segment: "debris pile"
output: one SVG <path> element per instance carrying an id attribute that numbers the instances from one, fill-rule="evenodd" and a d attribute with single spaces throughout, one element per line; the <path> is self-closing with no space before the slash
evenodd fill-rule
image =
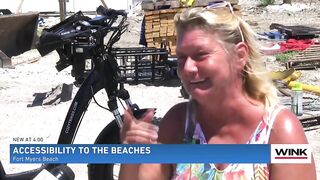
<path id="1" fill-rule="evenodd" d="M 301 77 L 310 72 L 307 71 L 317 71 L 320 66 L 320 50 L 319 39 L 320 29 L 303 25 L 288 26 L 276 23 L 271 23 L 270 29 L 275 31 L 260 33 L 258 34 L 267 37 L 263 39 L 272 45 L 261 47 L 261 52 L 265 55 L 270 57 L 270 55 L 276 58 L 281 66 L 287 69 L 283 71 L 273 72 L 273 80 L 276 82 L 279 92 L 281 92 L 280 96 L 282 103 L 290 108 L 293 103 L 295 86 L 299 84 L 303 93 L 302 103 L 303 113 L 297 114 L 303 126 L 308 130 L 318 128 L 320 128 L 320 105 L 319 101 L 320 97 L 320 86 L 311 84 L 308 82 L 302 82 Z"/>

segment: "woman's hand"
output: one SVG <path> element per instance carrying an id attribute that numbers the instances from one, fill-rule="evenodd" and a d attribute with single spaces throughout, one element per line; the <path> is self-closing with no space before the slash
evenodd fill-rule
<path id="1" fill-rule="evenodd" d="M 158 130 L 159 130 L 158 126 L 152 124 L 151 122 L 154 116 L 154 109 L 149 109 L 141 119 L 137 120 L 133 115 L 131 111 L 125 111 L 124 114 L 123 126 L 121 130 L 121 142 L 124 144 L 157 144 L 158 134 Z"/>

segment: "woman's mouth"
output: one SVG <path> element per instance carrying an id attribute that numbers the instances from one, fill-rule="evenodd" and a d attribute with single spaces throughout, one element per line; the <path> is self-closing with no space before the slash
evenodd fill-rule
<path id="1" fill-rule="evenodd" d="M 199 84 L 205 82 L 206 79 L 204 78 L 202 79 L 190 80 L 190 82 L 189 80 L 190 84 Z"/>
<path id="2" fill-rule="evenodd" d="M 189 80 L 188 84 L 189 84 L 188 88 L 190 91 L 191 94 L 191 91 L 198 90 L 206 90 L 211 87 L 212 84 L 211 83 L 209 80 L 209 78 L 201 78 L 190 80 Z"/>

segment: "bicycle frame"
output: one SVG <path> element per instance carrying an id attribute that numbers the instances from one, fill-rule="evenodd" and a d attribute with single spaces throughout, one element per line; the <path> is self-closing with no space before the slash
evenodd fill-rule
<path id="1" fill-rule="evenodd" d="M 75 138 L 82 119 L 92 99 L 96 93 L 103 89 L 106 91 L 108 98 L 108 105 L 109 109 L 113 114 L 117 123 L 118 127 L 118 132 L 122 125 L 122 118 L 118 110 L 117 102 L 117 98 L 120 98 L 124 100 L 128 107 L 132 107 L 133 110 L 137 110 L 140 108 L 131 102 L 129 94 L 124 88 L 123 82 L 122 82 L 118 75 L 118 65 L 114 57 L 111 53 L 112 45 L 120 39 L 120 37 L 125 31 L 127 26 L 123 24 L 123 20 L 119 24 L 120 28 L 114 28 L 110 27 L 107 31 L 112 30 L 114 31 L 109 40 L 108 43 L 102 51 L 101 47 L 103 44 L 103 38 L 98 38 L 98 47 L 91 50 L 93 66 L 93 68 L 80 87 L 73 100 L 70 106 L 62 128 L 59 137 L 58 144 L 72 144 Z M 58 165 L 49 165 L 45 168 L 50 169 Z M 118 141 L 113 143 L 119 143 Z"/>
<path id="2" fill-rule="evenodd" d="M 79 125 L 80 127 L 81 120 L 86 110 L 89 105 L 92 98 L 97 92 L 104 88 L 106 89 L 109 98 L 109 102 L 108 104 L 112 103 L 113 107 L 114 106 L 116 95 L 117 82 L 110 81 L 110 79 L 106 80 L 101 76 L 101 72 L 95 67 L 90 73 L 79 89 L 73 100 L 72 104 L 71 104 L 63 125 L 58 142 L 58 144 L 72 144 L 76 135 Z M 104 71 L 107 73 L 106 77 L 109 77 L 108 73 L 113 74 L 112 70 L 108 64 L 108 61 L 100 62 L 106 70 Z M 102 82 L 111 83 L 108 85 Z M 116 109 L 116 106 L 112 109 Z"/>
<path id="3" fill-rule="evenodd" d="M 3 180 L 30 180 L 32 179 L 38 174 L 46 167 L 44 166 L 42 166 L 39 168 L 28 171 L 12 174 L 6 174 L 3 168 L 1 161 L 0 162 L 0 179 Z"/>

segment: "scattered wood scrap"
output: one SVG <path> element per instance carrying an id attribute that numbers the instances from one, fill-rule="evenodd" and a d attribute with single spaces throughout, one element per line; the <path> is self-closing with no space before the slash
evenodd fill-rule
<path id="1" fill-rule="evenodd" d="M 302 125 L 303 126 L 305 131 L 308 131 L 318 129 L 320 128 L 320 115 L 312 115 L 314 116 L 300 118 L 300 121 Z"/>
<path id="2" fill-rule="evenodd" d="M 0 68 L 10 68 L 14 67 L 12 65 L 11 58 L 8 57 L 5 53 L 0 50 Z"/>

